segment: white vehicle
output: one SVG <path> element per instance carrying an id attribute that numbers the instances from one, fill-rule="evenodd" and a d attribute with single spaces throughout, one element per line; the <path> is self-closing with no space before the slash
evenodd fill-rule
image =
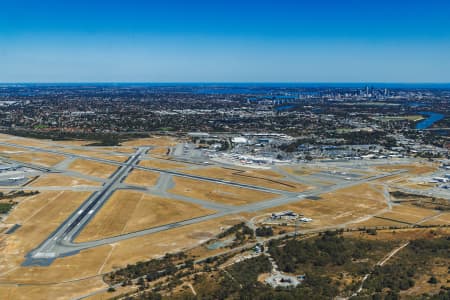
<path id="1" fill-rule="evenodd" d="M 303 217 L 299 219 L 300 221 L 305 222 L 310 222 L 313 220 L 311 218 Z"/>
<path id="2" fill-rule="evenodd" d="M 8 180 L 13 181 L 19 181 L 25 179 L 25 177 L 23 176 L 19 176 L 17 177 L 12 177 L 8 178 Z"/>

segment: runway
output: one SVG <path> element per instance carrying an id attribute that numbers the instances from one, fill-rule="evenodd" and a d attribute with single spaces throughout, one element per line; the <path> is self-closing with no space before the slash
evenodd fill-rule
<path id="1" fill-rule="evenodd" d="M 23 265 L 27 266 L 34 265 L 46 266 L 51 264 L 54 259 L 75 254 L 82 250 L 100 246 L 193 224 L 226 216 L 246 212 L 254 212 L 283 205 L 337 190 L 405 172 L 404 170 L 377 175 L 367 178 L 353 178 L 349 180 L 338 178 L 331 186 L 316 185 L 315 189 L 299 193 L 289 192 L 281 190 L 188 174 L 179 171 L 139 166 L 138 163 L 151 147 L 139 147 L 136 152 L 130 155 L 126 162 L 122 162 L 50 149 L 19 145 L 0 141 L 1 145 L 66 156 L 68 158 L 54 167 L 43 168 L 39 166 L 39 171 L 57 173 L 89 179 L 94 178 L 77 172 L 66 170 L 70 162 L 75 158 L 79 158 L 114 165 L 119 167 L 107 180 L 96 179 L 104 184 L 100 187 L 68 187 L 67 190 L 88 190 L 94 193 L 52 233 L 39 245 L 27 254 L 26 259 Z M 80 243 L 75 243 L 74 240 L 77 236 L 108 200 L 115 191 L 122 189 L 135 190 L 166 198 L 193 203 L 217 212 L 211 214 L 138 231 L 98 240 Z M 211 202 L 173 194 L 167 191 L 173 187 L 173 176 L 183 177 L 203 181 L 277 194 L 278 198 L 240 206 L 235 206 Z M 161 175 L 154 187 L 135 186 L 123 183 L 132 169 L 156 172 Z M 45 187 L 41 190 L 57 190 L 65 187 Z M 38 167 L 32 164 L 21 164 L 34 169 Z M 33 188 L 38 190 L 41 188 L 25 187 L 23 189 Z M 295 176 L 289 175 L 292 181 Z"/>

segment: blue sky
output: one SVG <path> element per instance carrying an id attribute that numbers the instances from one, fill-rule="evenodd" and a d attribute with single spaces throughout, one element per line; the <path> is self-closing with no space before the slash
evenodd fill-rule
<path id="1" fill-rule="evenodd" d="M 450 82 L 450 2 L 442 0 L 403 1 L 397 0 L 357 0 L 237 1 L 233 0 L 189 1 L 172 0 L 160 1 L 117 0 L 101 1 L 96 0 L 46 1 L 0 0 L 0 82 L 446 82 Z"/>

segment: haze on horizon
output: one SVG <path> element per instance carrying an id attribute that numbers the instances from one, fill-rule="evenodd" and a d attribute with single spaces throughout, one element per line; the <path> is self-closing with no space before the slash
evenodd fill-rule
<path id="1" fill-rule="evenodd" d="M 178 0 L 156 1 L 82 0 L 66 2 L 51 0 L 34 1 L 19 0 L 3 2 L 0 12 L 0 83 L 13 82 L 357 82 L 450 83 L 450 3 L 444 0 L 412 1 L 359 1 L 355 0 L 279 1 L 184 1 Z"/>

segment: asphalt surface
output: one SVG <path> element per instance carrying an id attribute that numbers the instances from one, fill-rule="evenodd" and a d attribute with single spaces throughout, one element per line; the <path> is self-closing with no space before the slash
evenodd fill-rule
<path id="1" fill-rule="evenodd" d="M 119 184 L 124 180 L 135 165 L 139 162 L 139 158 L 147 152 L 149 148 L 141 147 L 136 153 L 129 157 L 126 163 L 119 168 L 110 177 L 101 190 L 95 192 L 65 221 L 59 226 L 57 230 L 50 235 L 48 239 L 35 249 L 28 254 L 28 258 L 24 265 L 32 265 L 33 263 L 42 264 L 42 259 L 53 259 L 59 256 L 64 256 L 73 251 L 65 251 L 64 243 L 69 243 L 84 227 L 89 221 L 100 209 L 118 187 Z"/>
<path id="2" fill-rule="evenodd" d="M 325 193 L 356 185 L 400 173 L 405 171 L 392 172 L 367 178 L 360 178 L 356 176 L 352 176 L 351 180 L 346 180 L 337 176 L 331 185 L 316 185 L 315 189 L 300 193 L 296 193 L 252 185 L 188 174 L 177 171 L 139 166 L 139 160 L 143 158 L 149 149 L 148 147 L 141 147 L 123 163 L 117 161 L 75 154 L 57 150 L 19 145 L 0 141 L 0 145 L 15 147 L 29 150 L 56 154 L 66 156 L 65 160 L 54 167 L 48 168 L 38 167 L 40 172 L 56 172 L 72 176 L 103 182 L 103 187 L 73 187 L 74 190 L 90 190 L 94 193 L 56 229 L 50 236 L 27 255 L 24 265 L 49 265 L 56 258 L 75 254 L 82 250 L 129 239 L 218 218 L 228 215 L 246 212 L 254 212 L 298 201 Z M 131 189 L 170 199 L 193 203 L 215 211 L 211 214 L 195 218 L 103 239 L 80 243 L 73 242 L 76 237 L 102 207 L 114 192 L 119 189 Z M 270 200 L 239 206 L 234 206 L 216 203 L 173 194 L 168 192 L 173 186 L 173 176 L 188 178 L 203 181 L 277 194 L 277 198 Z M 117 171 L 106 180 L 96 178 L 75 172 L 66 169 L 75 158 L 79 158 L 118 166 Z M 130 185 L 122 183 L 133 168 L 160 173 L 160 177 L 155 186 L 150 188 Z M 42 190 L 60 189 L 64 187 L 42 187 Z M 38 169 L 36 165 L 20 163 L 31 168 Z M 289 175 L 290 179 L 298 181 L 295 176 Z"/>

